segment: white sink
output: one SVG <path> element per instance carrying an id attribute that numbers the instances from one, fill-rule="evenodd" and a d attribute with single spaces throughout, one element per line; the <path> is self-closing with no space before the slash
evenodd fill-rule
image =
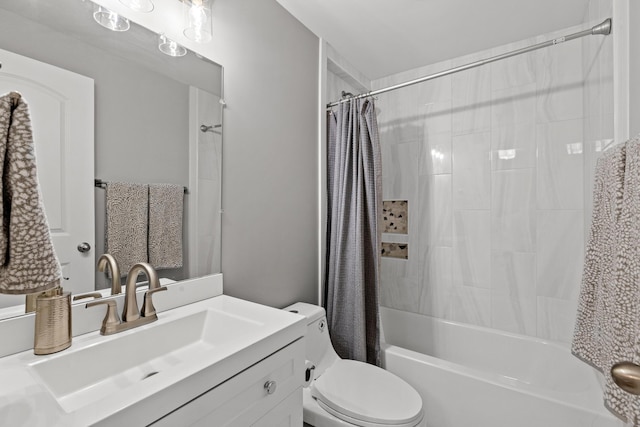
<path id="1" fill-rule="evenodd" d="M 203 383 L 202 387 L 211 387 L 228 378 L 233 369 L 237 372 L 258 361 L 251 358 L 264 351 L 274 351 L 283 345 L 266 338 L 272 338 L 284 328 L 295 324 L 298 336 L 304 328 L 301 318 L 282 311 L 225 296 L 220 296 L 158 314 L 159 320 L 148 325 L 109 336 L 100 336 L 97 332 L 75 338 L 71 348 L 62 352 L 42 359 L 34 357 L 26 366 L 38 383 L 43 384 L 65 413 L 88 420 L 105 418 L 109 412 L 117 412 L 142 401 L 153 402 L 155 393 L 163 392 L 190 377 Z M 196 394 L 205 391 L 190 387 Z M 268 350 L 267 344 L 275 346 L 272 350 Z M 186 401 L 194 397 L 184 396 Z"/>
<path id="2" fill-rule="evenodd" d="M 133 333 L 117 335 L 111 340 L 100 342 L 72 351 L 62 353 L 57 357 L 29 365 L 49 389 L 66 412 L 72 412 L 81 407 L 132 386 L 154 375 L 161 374 L 177 365 L 185 363 L 194 363 L 215 347 L 240 336 L 246 336 L 254 328 L 262 326 L 260 322 L 226 313 L 215 309 L 207 309 L 182 317 L 178 317 L 170 321 L 132 331 Z"/>

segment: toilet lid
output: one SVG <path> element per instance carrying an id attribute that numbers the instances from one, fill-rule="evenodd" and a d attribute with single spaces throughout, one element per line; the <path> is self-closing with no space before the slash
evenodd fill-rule
<path id="1" fill-rule="evenodd" d="M 398 377 L 383 369 L 369 364 L 350 360 L 338 360 L 318 378 L 314 381 L 311 393 L 323 407 L 336 416 L 352 423 L 361 421 L 360 425 L 371 425 L 414 426 L 423 417 L 422 404 L 422 399 L 415 389 Z"/>

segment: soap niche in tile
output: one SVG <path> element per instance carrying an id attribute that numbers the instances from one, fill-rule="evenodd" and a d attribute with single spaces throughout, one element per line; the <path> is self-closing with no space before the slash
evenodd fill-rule
<path id="1" fill-rule="evenodd" d="M 396 243 L 382 242 L 381 256 L 386 257 L 404 259 L 408 259 L 408 243 Z"/>
<path id="2" fill-rule="evenodd" d="M 390 201 L 383 201 L 383 233 L 408 234 L 408 200 L 392 200 Z"/>

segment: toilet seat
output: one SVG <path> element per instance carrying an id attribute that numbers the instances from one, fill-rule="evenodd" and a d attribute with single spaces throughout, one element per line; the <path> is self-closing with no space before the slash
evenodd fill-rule
<path id="1" fill-rule="evenodd" d="M 385 370 L 369 364 L 350 360 L 338 360 L 313 382 L 311 394 L 322 408 L 338 418 L 361 427 L 376 427 L 383 426 L 406 427 L 414 427 L 423 418 L 422 400 L 419 394 L 408 384 L 396 376 Z"/>

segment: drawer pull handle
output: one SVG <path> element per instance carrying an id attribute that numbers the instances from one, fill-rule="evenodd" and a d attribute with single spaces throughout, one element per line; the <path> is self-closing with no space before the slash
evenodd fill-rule
<path id="1" fill-rule="evenodd" d="M 264 388 L 269 396 L 274 393 L 275 393 L 277 387 L 277 383 L 274 381 L 268 381 L 264 384 Z"/>

